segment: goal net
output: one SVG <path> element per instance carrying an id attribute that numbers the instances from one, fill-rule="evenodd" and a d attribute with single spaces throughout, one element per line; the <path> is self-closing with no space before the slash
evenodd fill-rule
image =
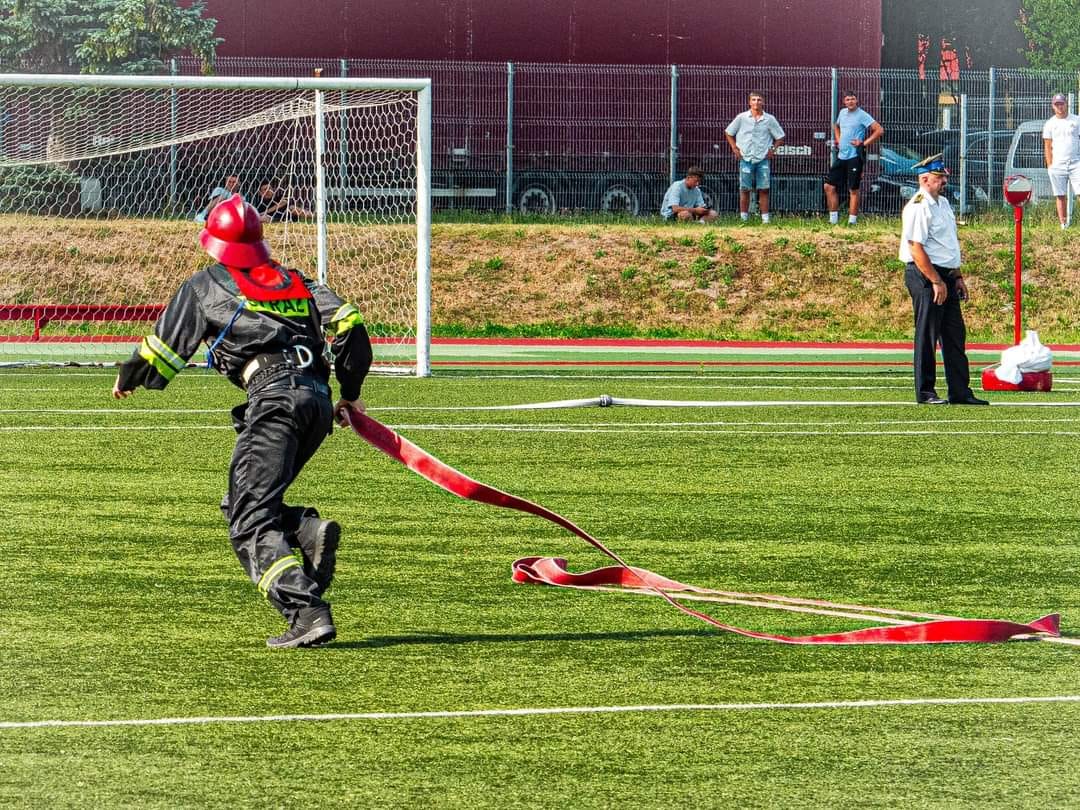
<path id="1" fill-rule="evenodd" d="M 182 281 L 211 262 L 197 241 L 209 206 L 235 190 L 263 213 L 265 236 L 277 260 L 325 282 L 360 309 L 373 340 L 377 367 L 429 374 L 430 138 L 430 88 L 427 80 L 287 79 L 188 77 L 0 76 L 0 218 L 5 236 L 0 245 L 0 363 L 110 363 L 126 358 Z"/>

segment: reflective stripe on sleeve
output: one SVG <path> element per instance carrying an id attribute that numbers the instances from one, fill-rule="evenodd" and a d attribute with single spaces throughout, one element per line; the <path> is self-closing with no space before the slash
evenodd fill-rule
<path id="1" fill-rule="evenodd" d="M 172 380 L 178 372 L 184 368 L 187 363 L 159 338 L 155 334 L 144 337 L 140 345 L 139 354 L 146 361 L 163 377 L 168 381 Z"/>
<path id="2" fill-rule="evenodd" d="M 358 309 L 353 305 L 348 303 L 341 306 L 335 313 L 331 320 L 331 332 L 337 337 L 344 335 L 355 326 L 363 323 L 363 318 Z"/>

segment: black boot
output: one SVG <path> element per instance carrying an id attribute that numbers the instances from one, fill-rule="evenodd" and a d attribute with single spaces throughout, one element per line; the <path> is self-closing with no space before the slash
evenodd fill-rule
<path id="1" fill-rule="evenodd" d="M 316 514 L 314 517 L 304 517 L 295 535 L 304 558 L 304 573 L 317 583 L 320 595 L 328 588 L 334 576 L 336 565 L 336 553 L 340 539 L 341 528 L 337 522 L 330 520 L 319 520 Z"/>
<path id="2" fill-rule="evenodd" d="M 277 649 L 321 646 L 334 640 L 336 636 L 336 629 L 328 606 L 301 608 L 288 630 L 279 636 L 268 638 L 266 643 L 268 647 Z"/>

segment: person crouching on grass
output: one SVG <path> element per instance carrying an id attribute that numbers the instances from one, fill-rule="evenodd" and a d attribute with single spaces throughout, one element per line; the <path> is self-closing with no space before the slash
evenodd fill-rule
<path id="1" fill-rule="evenodd" d="M 129 397 L 139 386 L 164 390 L 204 341 L 213 367 L 247 393 L 247 401 L 231 410 L 238 435 L 229 472 L 229 489 L 221 505 L 235 554 L 253 582 L 288 623 L 287 630 L 265 642 L 272 648 L 321 646 L 337 636 L 329 604 L 322 598 L 334 575 L 340 527 L 335 521 L 322 520 L 314 508 L 284 505 L 284 493 L 330 432 L 335 416 L 345 425 L 345 408 L 365 409 L 359 393 L 372 361 L 371 343 L 358 310 L 326 287 L 272 261 L 258 212 L 237 194 L 213 208 L 199 239 L 215 263 L 185 280 L 132 357 L 121 366 L 111 394 L 117 399 Z M 341 399 L 332 406 L 329 383 L 330 369 L 324 354 L 327 333 L 333 337 L 330 343 Z M 292 554 L 298 546 L 303 561 Z"/>
<path id="2" fill-rule="evenodd" d="M 685 179 L 672 183 L 665 194 L 661 208 L 661 214 L 667 221 L 681 221 L 712 222 L 718 217 L 717 212 L 707 207 L 700 186 L 703 176 L 703 170 L 696 166 L 691 166 L 687 171 Z"/>

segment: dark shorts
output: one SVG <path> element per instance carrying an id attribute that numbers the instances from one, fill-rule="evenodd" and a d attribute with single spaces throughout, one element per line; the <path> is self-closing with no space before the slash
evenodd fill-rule
<path id="1" fill-rule="evenodd" d="M 846 187 L 849 191 L 858 190 L 861 182 L 864 160 L 859 156 L 848 159 L 837 159 L 831 167 L 825 182 L 838 189 Z"/>

